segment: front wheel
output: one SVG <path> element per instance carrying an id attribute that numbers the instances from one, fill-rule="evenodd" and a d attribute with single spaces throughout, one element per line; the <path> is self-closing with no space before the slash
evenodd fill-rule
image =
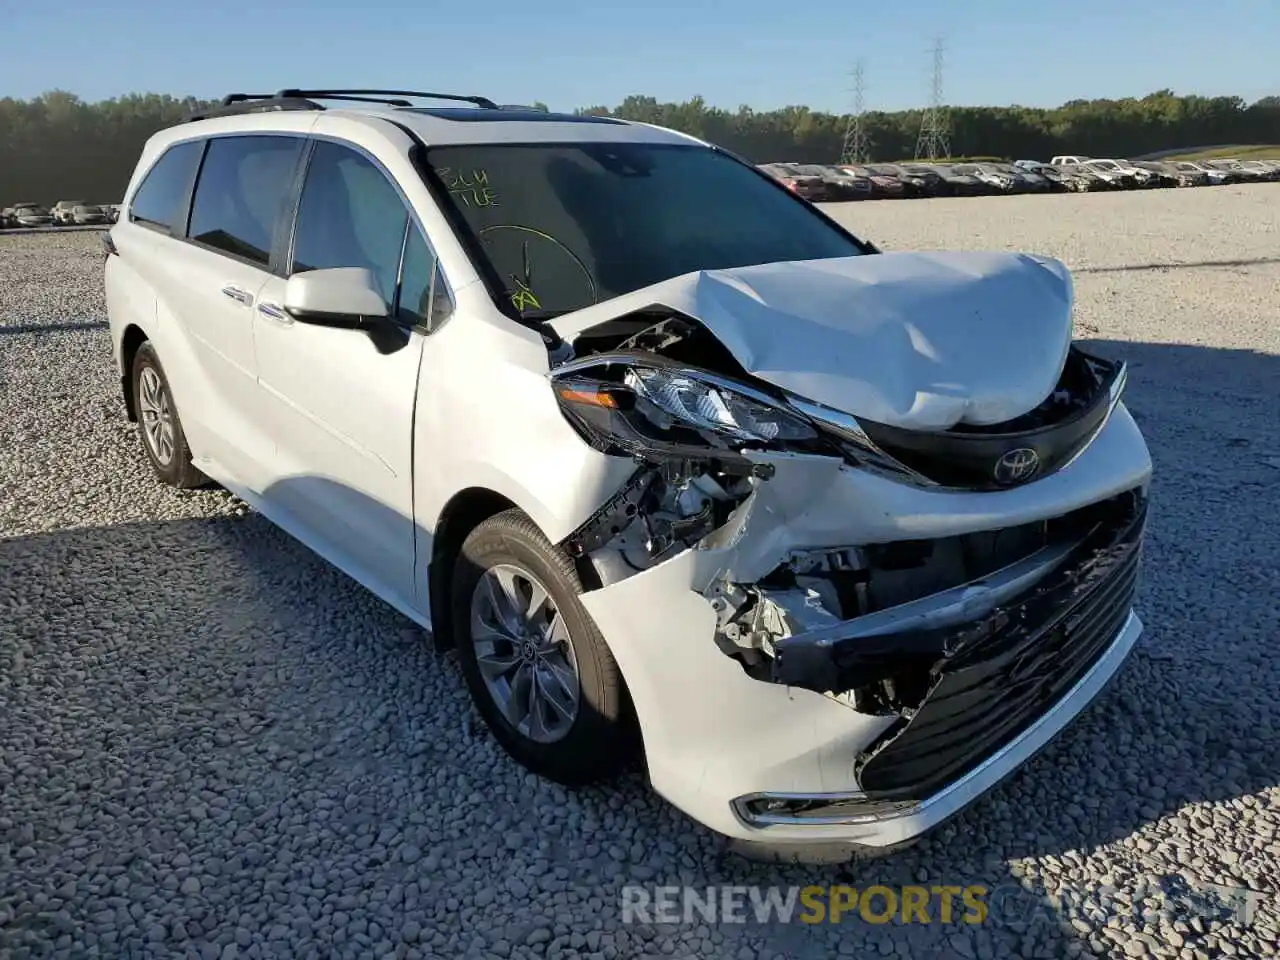
<path id="1" fill-rule="evenodd" d="M 134 358 L 131 373 L 134 405 L 143 447 L 156 476 L 164 483 L 183 489 L 189 489 L 206 485 L 210 480 L 193 465 L 191 454 L 166 375 L 150 342 L 145 342 L 139 348 Z"/>
<path id="2" fill-rule="evenodd" d="M 533 772 L 566 785 L 578 785 L 609 778 L 623 771 L 638 754 L 638 737 L 621 674 L 605 642 L 578 598 L 583 588 L 572 560 L 551 544 L 520 510 L 510 510 L 480 523 L 464 542 L 452 580 L 452 611 L 459 662 L 474 702 L 496 739 L 512 757 Z"/>

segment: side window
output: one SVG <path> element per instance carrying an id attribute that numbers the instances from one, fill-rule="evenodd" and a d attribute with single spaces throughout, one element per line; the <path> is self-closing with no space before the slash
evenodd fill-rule
<path id="1" fill-rule="evenodd" d="M 161 228 L 170 231 L 185 219 L 185 206 L 190 185 L 204 145 L 204 141 L 191 141 L 171 146 L 151 168 L 135 193 L 130 204 L 129 220 Z"/>
<path id="2" fill-rule="evenodd" d="M 268 263 L 276 226 L 288 195 L 302 141 L 294 137 L 266 136 L 234 136 L 211 139 L 201 168 L 193 202 L 189 233 L 192 240 L 264 266 Z"/>
<path id="3" fill-rule="evenodd" d="M 454 306 L 436 256 L 417 225 L 411 225 L 405 247 L 400 285 L 397 316 L 406 325 L 422 324 L 430 331 L 437 329 L 451 314 Z"/>
<path id="4" fill-rule="evenodd" d="M 294 238 L 292 272 L 343 267 L 368 267 L 373 273 L 389 309 L 393 308 L 408 211 L 398 191 L 374 163 L 354 150 L 332 142 L 319 141 L 312 155 L 301 195 Z"/>

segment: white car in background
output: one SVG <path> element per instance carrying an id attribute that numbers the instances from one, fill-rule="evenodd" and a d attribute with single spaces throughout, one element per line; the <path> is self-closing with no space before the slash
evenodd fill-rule
<path id="1" fill-rule="evenodd" d="M 913 839 L 998 784 L 1071 721 L 1119 669 L 1142 629 L 1133 607 L 1152 462 L 1122 399 L 1126 368 L 1072 344 L 1072 280 L 1059 260 L 1004 252 L 879 252 L 751 165 L 682 133 L 617 119 L 499 108 L 489 100 L 387 91 L 285 91 L 267 99 L 234 95 L 209 115 L 156 134 L 145 144 L 118 223 L 104 234 L 106 291 L 114 356 L 145 456 L 162 482 L 192 488 L 211 476 L 455 650 L 477 708 L 504 749 L 532 771 L 571 785 L 608 778 L 641 757 L 655 790 L 707 827 L 769 850 L 884 848 Z M 465 106 L 410 106 L 410 98 L 465 100 Z"/>
<path id="2" fill-rule="evenodd" d="M 60 200 L 51 208 L 50 212 L 54 225 L 73 225 L 75 221 L 75 210 L 86 203 L 82 200 Z"/>

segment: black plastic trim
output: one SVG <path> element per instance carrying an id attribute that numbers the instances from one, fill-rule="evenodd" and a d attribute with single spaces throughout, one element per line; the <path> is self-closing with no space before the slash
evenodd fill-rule
<path id="1" fill-rule="evenodd" d="M 1059 420 L 1026 429 L 1003 432 L 957 429 L 944 432 L 921 432 L 894 427 L 859 418 L 858 423 L 876 447 L 929 480 L 945 487 L 979 490 L 1003 489 L 1050 475 L 1073 458 L 1097 433 L 1109 417 L 1113 407 L 1112 389 L 1123 370 L 1123 364 L 1087 355 L 1072 346 L 1073 362 L 1093 363 L 1105 371 L 1088 404 Z M 1035 471 L 1012 482 L 1000 482 L 995 467 L 1007 453 L 1021 449 L 1032 449 L 1039 460 Z"/>

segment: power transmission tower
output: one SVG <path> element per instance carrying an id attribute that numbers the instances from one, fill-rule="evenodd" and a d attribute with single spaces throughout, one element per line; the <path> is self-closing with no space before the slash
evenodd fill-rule
<path id="1" fill-rule="evenodd" d="M 950 157 L 949 127 L 943 97 L 944 40 L 941 36 L 936 39 L 932 52 L 933 61 L 931 94 L 930 103 L 923 115 L 915 153 L 915 159 L 935 160 Z"/>
<path id="2" fill-rule="evenodd" d="M 864 61 L 859 59 L 852 70 L 854 106 L 847 123 L 842 148 L 840 162 L 844 164 L 864 164 L 868 158 L 868 145 L 866 132 L 864 128 L 865 98 L 864 71 Z"/>

